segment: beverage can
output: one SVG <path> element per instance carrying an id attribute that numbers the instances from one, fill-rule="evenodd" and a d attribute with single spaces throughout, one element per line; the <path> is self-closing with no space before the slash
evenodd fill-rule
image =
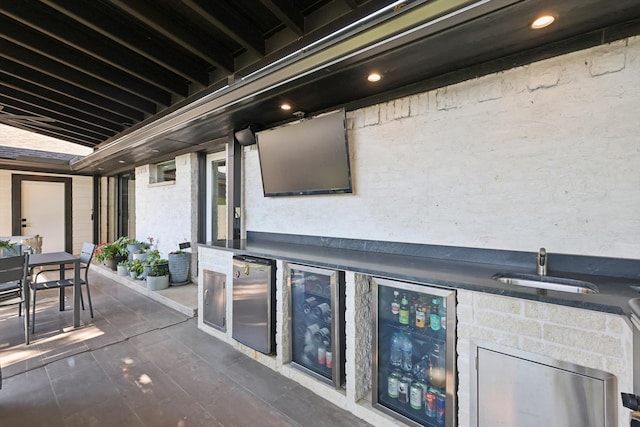
<path id="1" fill-rule="evenodd" d="M 330 369 L 332 368 L 332 352 L 330 351 L 326 351 L 326 367 Z"/>
<path id="2" fill-rule="evenodd" d="M 441 393 L 438 393 L 436 397 L 436 423 L 439 425 L 444 425 L 445 421 L 445 412 L 446 398 L 445 394 Z"/>
<path id="3" fill-rule="evenodd" d="M 398 401 L 402 403 L 408 403 L 409 399 L 409 390 L 411 382 L 411 378 L 404 376 L 398 381 Z"/>
<path id="4" fill-rule="evenodd" d="M 318 362 L 318 364 L 323 365 L 327 364 L 326 363 L 326 348 L 321 346 L 321 347 L 318 348 L 317 358 Z"/>
<path id="5" fill-rule="evenodd" d="M 394 371 L 389 375 L 388 380 L 387 392 L 389 397 L 394 398 L 398 398 L 399 386 L 399 380 L 400 378 L 397 372 Z"/>
<path id="6" fill-rule="evenodd" d="M 411 408 L 418 410 L 422 409 L 423 391 L 423 385 L 420 381 L 416 381 L 411 384 L 410 388 L 410 392 L 409 401 Z"/>
<path id="7" fill-rule="evenodd" d="M 435 417 L 437 413 L 436 400 L 436 396 L 432 388 L 428 388 L 425 392 L 425 412 L 428 417 Z"/>

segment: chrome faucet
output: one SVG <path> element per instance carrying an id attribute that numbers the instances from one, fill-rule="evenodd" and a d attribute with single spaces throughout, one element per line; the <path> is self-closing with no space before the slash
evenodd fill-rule
<path id="1" fill-rule="evenodd" d="M 537 256 L 537 262 L 536 271 L 538 275 L 545 276 L 547 273 L 548 255 L 545 248 L 540 248 L 540 249 Z"/>

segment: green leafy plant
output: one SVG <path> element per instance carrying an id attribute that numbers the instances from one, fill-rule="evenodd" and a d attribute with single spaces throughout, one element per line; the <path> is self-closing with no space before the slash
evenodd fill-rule
<path id="1" fill-rule="evenodd" d="M 4 240 L 0 239 L 0 249 L 11 249 L 13 248 L 15 244 L 10 242 L 10 240 Z"/>
<path id="2" fill-rule="evenodd" d="M 142 274 L 144 270 L 144 265 L 142 261 L 137 259 L 136 260 L 132 260 L 128 262 L 129 272 L 135 272 L 137 276 L 138 275 Z"/>
<path id="3" fill-rule="evenodd" d="M 161 257 L 160 253 L 158 249 L 151 249 L 147 251 L 147 257 L 144 263 L 148 266 L 152 265 L 155 261 L 161 258 Z"/>
<path id="4" fill-rule="evenodd" d="M 102 262 L 108 260 L 112 260 L 121 257 L 127 257 L 128 255 L 127 244 L 128 238 L 123 236 L 119 238 L 115 241 L 111 243 L 102 243 L 96 248 L 95 257 L 98 262 Z"/>
<path id="5" fill-rule="evenodd" d="M 154 277 L 164 276 L 169 274 L 169 264 L 168 259 L 158 258 L 155 259 L 149 264 L 151 268 L 147 275 Z"/>

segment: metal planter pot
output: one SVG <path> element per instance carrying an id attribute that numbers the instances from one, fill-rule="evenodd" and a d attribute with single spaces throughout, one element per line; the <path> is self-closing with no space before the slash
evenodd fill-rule
<path id="1" fill-rule="evenodd" d="M 189 274 L 191 253 L 185 252 L 183 253 L 172 253 L 168 254 L 170 278 L 172 286 L 183 285 L 189 283 Z"/>
<path id="2" fill-rule="evenodd" d="M 146 279 L 147 285 L 147 289 L 154 291 L 165 289 L 169 287 L 169 278 L 168 274 L 163 276 L 147 276 Z"/>

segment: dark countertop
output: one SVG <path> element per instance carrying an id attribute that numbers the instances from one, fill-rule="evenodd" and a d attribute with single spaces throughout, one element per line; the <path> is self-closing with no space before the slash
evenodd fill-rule
<path id="1" fill-rule="evenodd" d="M 229 251 L 237 255 L 274 259 L 335 270 L 351 271 L 381 277 L 420 283 L 432 286 L 481 292 L 561 305 L 627 316 L 640 308 L 638 303 L 630 300 L 640 297 L 640 280 L 636 277 L 620 277 L 592 273 L 604 271 L 598 267 L 590 268 L 590 274 L 554 270 L 554 257 L 563 255 L 550 253 L 548 276 L 567 278 L 587 281 L 597 286 L 599 294 L 582 294 L 547 290 L 545 294 L 535 289 L 501 283 L 491 278 L 498 273 L 520 273 L 535 274 L 535 256 L 527 267 L 521 262 L 512 262 L 511 256 L 494 256 L 497 251 L 487 250 L 493 253 L 488 259 L 492 262 L 479 262 L 483 257 L 471 256 L 472 261 L 443 256 L 441 251 L 433 251 L 439 257 L 430 257 L 421 252 L 419 256 L 403 253 L 393 253 L 356 249 L 339 245 L 321 245 L 275 240 L 235 240 L 211 242 L 199 246 Z M 566 259 L 560 265 L 568 265 Z M 590 264 L 598 264 L 591 259 Z M 640 312 L 634 313 L 640 318 Z"/>

